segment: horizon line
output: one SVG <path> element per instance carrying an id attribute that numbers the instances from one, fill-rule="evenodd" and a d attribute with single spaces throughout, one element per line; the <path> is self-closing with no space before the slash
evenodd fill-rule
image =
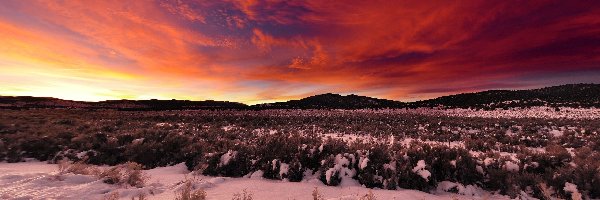
<path id="1" fill-rule="evenodd" d="M 45 96 L 41 96 L 19 95 L 18 96 L 12 95 L 6 95 L 0 94 L 0 97 L 21 97 L 44 98 L 51 98 L 66 101 L 80 102 L 93 103 L 105 102 L 110 101 L 149 101 L 153 100 L 162 101 L 195 101 L 193 102 L 211 101 L 237 103 L 243 104 L 247 106 L 251 106 L 265 104 L 269 104 L 287 102 L 295 100 L 299 100 L 315 96 L 323 95 L 327 94 L 331 94 L 343 96 L 349 96 L 353 95 L 362 97 L 366 97 L 384 100 L 389 100 L 404 103 L 412 103 L 422 101 L 430 100 L 444 97 L 464 94 L 468 94 L 484 92 L 491 91 L 520 91 L 540 89 L 546 88 L 563 86 L 572 85 L 600 85 L 600 83 L 571 83 L 567 84 L 555 85 L 549 86 L 539 87 L 527 89 L 492 89 L 469 92 L 456 93 L 447 95 L 444 95 L 427 99 L 422 99 L 414 101 L 403 101 L 392 99 L 374 97 L 351 93 L 345 95 L 341 93 L 328 92 L 311 95 L 307 96 L 297 99 L 290 99 L 281 101 L 277 101 L 262 103 L 251 104 L 245 103 L 238 101 L 225 100 L 209 99 L 200 100 L 186 99 L 177 99 L 173 98 L 169 99 L 161 99 L 157 98 L 145 99 L 107 99 L 96 101 L 65 99 L 59 97 Z"/>

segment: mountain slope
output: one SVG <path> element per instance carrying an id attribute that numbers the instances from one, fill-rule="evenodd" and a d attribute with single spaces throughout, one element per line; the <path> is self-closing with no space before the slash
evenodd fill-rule
<path id="1" fill-rule="evenodd" d="M 436 107 L 441 106 L 449 108 L 478 108 L 489 109 L 515 107 L 545 106 L 558 107 L 562 106 L 567 107 L 600 107 L 600 84 L 571 84 L 567 85 L 555 86 L 537 89 L 525 90 L 491 90 L 482 92 L 468 93 L 446 96 L 428 100 L 413 102 L 408 104 L 409 107 Z"/>

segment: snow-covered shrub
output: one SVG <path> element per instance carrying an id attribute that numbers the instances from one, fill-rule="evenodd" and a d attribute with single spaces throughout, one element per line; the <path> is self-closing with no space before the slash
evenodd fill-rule
<path id="1" fill-rule="evenodd" d="M 348 144 L 344 141 L 340 139 L 331 139 L 331 138 L 324 141 L 318 149 L 318 155 L 319 153 L 321 159 L 325 159 L 329 157 L 331 155 L 344 154 L 342 153 L 348 152 Z"/>
<path id="2" fill-rule="evenodd" d="M 572 164 L 560 168 L 556 170 L 553 170 L 548 181 L 550 186 L 556 189 L 558 194 L 564 196 L 569 196 L 568 192 L 563 189 L 566 183 L 571 183 L 577 185 L 577 189 L 581 192 L 582 195 L 591 198 L 600 198 L 600 153 L 593 152 L 588 148 L 580 148 L 575 154 Z"/>
<path id="3" fill-rule="evenodd" d="M 396 166 L 396 161 L 391 159 L 392 157 L 388 151 L 387 145 L 376 145 L 365 151 L 359 155 L 357 174 L 357 179 L 360 184 L 364 185 L 369 188 L 380 188 L 395 189 L 397 185 Z"/>
<path id="4" fill-rule="evenodd" d="M 268 179 L 272 179 L 281 180 L 286 179 L 292 182 L 301 182 L 304 175 L 304 169 L 302 165 L 298 159 L 294 159 L 290 164 L 283 163 L 277 159 L 275 159 L 270 162 L 268 162 L 263 166 L 264 172 L 263 177 Z"/>
<path id="5" fill-rule="evenodd" d="M 269 179 L 275 179 L 279 180 L 283 179 L 283 173 L 279 173 L 281 172 L 281 165 L 282 163 L 277 159 L 275 159 L 271 161 L 265 163 L 263 169 L 262 167 L 264 174 L 263 172 L 263 177 Z"/>
<path id="6" fill-rule="evenodd" d="M 438 184 L 437 189 L 438 191 L 442 191 L 455 193 L 468 196 L 480 196 L 481 194 L 482 189 L 477 186 L 473 185 L 464 185 L 460 183 L 457 183 L 449 181 L 443 181 Z"/>
<path id="7" fill-rule="evenodd" d="M 425 169 L 426 165 L 425 161 L 423 160 L 419 160 L 416 165 L 412 170 L 412 172 L 418 174 L 419 176 L 427 181 L 428 181 L 431 176 L 431 172 L 430 171 Z"/>
<path id="8" fill-rule="evenodd" d="M 403 151 L 396 155 L 396 168 L 398 175 L 398 186 L 402 188 L 413 189 L 424 191 L 428 191 L 436 186 L 435 181 L 433 177 L 431 177 L 430 169 L 431 165 L 427 165 L 424 163 L 431 163 L 430 159 L 427 158 L 428 153 L 431 151 L 431 146 L 426 144 L 416 143 L 411 143 L 411 147 L 407 149 L 403 149 Z"/>
<path id="9" fill-rule="evenodd" d="M 399 186 L 403 188 L 411 188 L 426 191 L 436 187 L 436 183 L 442 181 L 449 181 L 456 182 L 467 185 L 475 184 L 479 184 L 483 176 L 477 169 L 477 161 L 471 156 L 467 150 L 460 148 L 452 148 L 442 145 L 431 145 L 420 143 L 412 143 L 410 148 L 402 150 L 402 153 L 397 156 L 396 170 L 399 175 Z"/>
<path id="10" fill-rule="evenodd" d="M 411 189 L 415 189 L 423 191 L 428 191 L 436 186 L 433 180 L 430 178 L 431 174 L 428 169 L 428 166 L 426 166 L 424 160 L 412 161 L 409 159 L 405 160 L 400 158 L 397 165 L 398 175 L 398 186 L 402 188 Z"/>
<path id="11" fill-rule="evenodd" d="M 246 148 L 240 147 L 237 151 L 229 150 L 224 153 L 207 155 L 204 163 L 202 163 L 199 169 L 201 173 L 205 175 L 218 176 L 237 177 L 241 177 L 247 174 L 252 171 L 251 167 L 252 163 L 250 157 L 250 153 Z"/>
<path id="12" fill-rule="evenodd" d="M 343 179 L 350 179 L 356 175 L 356 169 L 352 168 L 353 163 L 352 154 L 337 154 L 336 156 L 330 155 L 327 159 L 322 161 L 323 163 L 319 171 L 320 175 L 320 179 L 324 184 L 332 186 L 336 186 L 340 184 Z"/>
<path id="13" fill-rule="evenodd" d="M 287 173 L 287 179 L 292 182 L 301 182 L 304 177 L 304 173 L 306 170 L 306 169 L 298 159 L 294 159 L 289 163 Z"/>
<path id="14" fill-rule="evenodd" d="M 196 154 L 192 155 L 187 151 L 189 146 L 192 146 L 192 142 L 190 138 L 184 135 L 172 132 L 158 131 L 150 131 L 144 130 L 130 137 L 125 137 L 128 139 L 119 140 L 126 147 L 124 152 L 125 160 L 139 163 L 149 168 L 171 165 L 187 161 L 193 156 L 198 155 Z"/>
<path id="15" fill-rule="evenodd" d="M 297 132 L 286 134 L 280 132 L 269 135 L 263 135 L 258 138 L 254 154 L 256 159 L 257 164 L 256 168 L 264 171 L 264 177 L 270 179 L 276 179 L 280 180 L 286 178 L 290 181 L 302 181 L 304 171 L 308 168 L 314 171 L 320 166 L 319 159 L 316 150 L 316 144 L 321 141 L 314 138 L 316 137 L 299 134 Z"/>
<path id="16" fill-rule="evenodd" d="M 88 155 L 88 163 L 93 164 L 102 164 L 115 165 L 126 162 L 124 154 L 125 149 L 121 147 L 117 138 L 103 133 L 97 133 L 88 138 L 81 142 L 91 144 L 91 150 L 93 150 L 93 154 Z"/>

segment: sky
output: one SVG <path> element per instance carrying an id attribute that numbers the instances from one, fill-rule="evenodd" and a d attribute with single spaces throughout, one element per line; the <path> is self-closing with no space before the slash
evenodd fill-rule
<path id="1" fill-rule="evenodd" d="M 572 83 L 600 83 L 600 1 L 414 1 L 310 0 L 304 1 L 242 0 L 238 1 L 186 0 L 2 0 L 0 4 L 0 95 L 22 96 L 43 96 L 74 100 L 97 101 L 109 99 L 157 99 L 226 100 L 251 104 L 289 100 L 327 92 L 361 95 L 405 101 L 412 101 L 459 93 L 496 89 L 524 89 Z"/>

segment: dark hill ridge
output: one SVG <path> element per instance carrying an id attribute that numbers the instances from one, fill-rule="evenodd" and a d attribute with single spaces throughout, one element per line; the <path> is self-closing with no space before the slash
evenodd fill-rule
<path id="1" fill-rule="evenodd" d="M 31 108 L 72 108 L 95 109 L 142 110 L 188 110 L 213 109 L 326 109 L 405 108 L 432 107 L 489 109 L 519 107 L 543 106 L 560 107 L 593 107 L 600 108 L 600 84 L 571 84 L 527 90 L 494 90 L 445 96 L 428 100 L 405 103 L 393 100 L 381 99 L 351 94 L 346 96 L 329 93 L 312 96 L 297 100 L 292 100 L 284 102 L 268 103 L 249 106 L 242 103 L 223 101 L 157 100 L 111 100 L 96 102 L 72 101 L 46 97 L 34 97 L 22 96 L 18 97 L 6 96 L 0 96 L 0 108 L 16 109 Z"/>
<path id="2" fill-rule="evenodd" d="M 58 99 L 57 98 L 21 96 L 17 97 L 5 96 L 0 96 L 0 108 L 20 109 L 25 108 L 72 108 L 95 109 L 106 109 L 129 110 L 189 110 L 212 109 L 244 109 L 249 107 L 244 104 L 235 102 L 207 100 L 205 101 L 175 100 L 158 100 L 154 99 L 148 100 L 111 100 L 96 102 L 75 101 Z"/>
<path id="3" fill-rule="evenodd" d="M 482 92 L 468 93 L 446 96 L 428 100 L 413 102 L 408 104 L 409 107 L 436 107 L 441 106 L 449 108 L 478 108 L 489 109 L 515 107 L 545 106 L 558 107 L 596 107 L 600 108 L 600 84 L 570 84 L 566 85 L 556 86 L 527 90 L 491 90 Z"/>
<path id="4" fill-rule="evenodd" d="M 262 109 L 352 109 L 375 108 L 398 108 L 403 107 L 404 103 L 397 101 L 369 97 L 356 95 L 353 94 L 345 96 L 338 94 L 327 93 L 308 97 L 298 100 L 292 100 L 285 102 L 281 102 L 262 104 L 252 106 L 252 107 Z"/>

